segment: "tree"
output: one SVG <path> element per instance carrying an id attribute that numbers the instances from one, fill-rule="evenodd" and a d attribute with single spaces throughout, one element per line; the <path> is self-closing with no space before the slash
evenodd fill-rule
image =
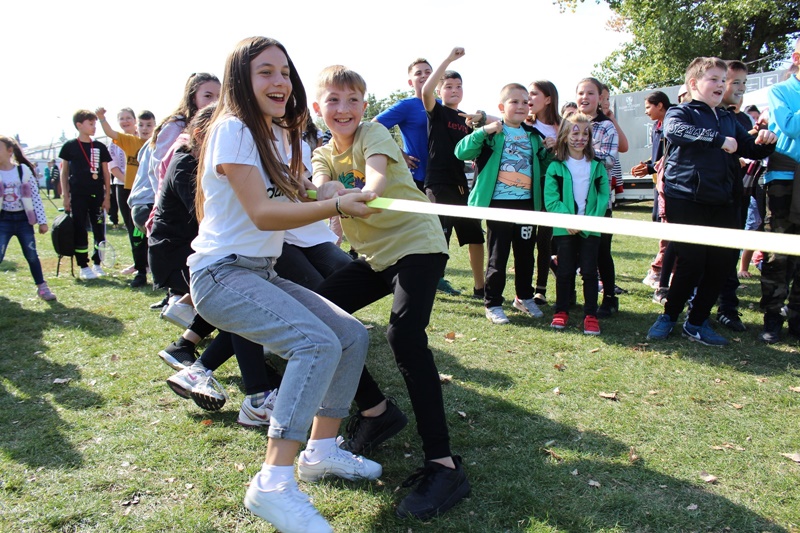
<path id="1" fill-rule="evenodd" d="M 614 17 L 608 23 L 610 28 L 630 34 L 631 40 L 615 51 L 599 64 L 595 74 L 614 89 L 630 91 L 683 83 L 684 70 L 691 60 L 699 56 L 716 56 L 728 60 L 737 59 L 747 63 L 751 71 L 763 70 L 777 67 L 793 49 L 795 40 L 800 34 L 800 0 L 595 0 L 605 1 L 614 12 Z M 554 0 L 564 10 L 575 9 L 585 0 Z"/>

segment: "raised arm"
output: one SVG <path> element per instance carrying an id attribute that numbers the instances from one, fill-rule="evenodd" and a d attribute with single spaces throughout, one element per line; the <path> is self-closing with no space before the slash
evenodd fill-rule
<path id="1" fill-rule="evenodd" d="M 113 140 L 116 140 L 118 137 L 118 132 L 113 129 L 106 119 L 106 109 L 103 107 L 98 107 L 95 111 L 98 117 L 98 119 L 104 132 L 107 136 Z"/>
<path id="2" fill-rule="evenodd" d="M 465 52 L 464 48 L 457 47 L 452 50 L 448 56 L 428 78 L 425 83 L 422 89 L 422 99 L 426 110 L 430 112 L 434 108 L 436 101 L 436 96 L 435 92 L 438 84 L 448 67 L 452 62 L 464 56 Z"/>

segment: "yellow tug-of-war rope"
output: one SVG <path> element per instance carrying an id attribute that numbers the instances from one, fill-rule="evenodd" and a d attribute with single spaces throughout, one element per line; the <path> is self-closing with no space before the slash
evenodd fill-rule
<path id="1" fill-rule="evenodd" d="M 667 223 L 658 223 L 617 218 L 593 217 L 533 211 L 527 211 L 442 204 L 387 198 L 377 198 L 366 205 L 370 207 L 412 213 L 427 214 L 507 222 L 525 225 L 559 227 L 604 233 L 625 235 L 737 249 L 747 249 L 791 255 L 800 255 L 800 235 L 791 235 L 765 232 L 737 230 L 704 226 Z M 316 198 L 316 191 L 309 191 L 309 198 Z"/>

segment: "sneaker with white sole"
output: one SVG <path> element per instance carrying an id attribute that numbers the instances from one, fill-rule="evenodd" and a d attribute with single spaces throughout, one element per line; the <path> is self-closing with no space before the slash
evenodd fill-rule
<path id="1" fill-rule="evenodd" d="M 499 325 L 508 324 L 509 320 L 503 310 L 500 306 L 493 307 L 487 308 L 486 307 L 485 312 L 486 318 L 494 324 Z"/>
<path id="2" fill-rule="evenodd" d="M 535 318 L 540 318 L 544 316 L 544 314 L 535 302 L 533 298 L 529 299 L 520 299 L 515 297 L 513 304 L 512 304 L 514 308 Z"/>
<path id="3" fill-rule="evenodd" d="M 201 382 L 205 378 L 208 371 L 198 363 L 194 365 L 185 368 L 167 379 L 168 386 L 178 395 L 189 400 L 193 388 Z"/>
<path id="4" fill-rule="evenodd" d="M 707 318 L 700 326 L 692 325 L 688 321 L 684 322 L 681 335 L 693 341 L 709 346 L 724 346 L 729 344 L 728 339 L 718 334 L 710 326 L 709 321 Z"/>
<path id="5" fill-rule="evenodd" d="M 307 495 L 301 492 L 294 480 L 282 482 L 273 490 L 262 490 L 258 485 L 259 472 L 251 481 L 244 499 L 244 505 L 251 512 L 270 523 L 278 530 L 284 533 L 333 533 L 333 529 L 312 504 Z"/>
<path id="6" fill-rule="evenodd" d="M 194 319 L 196 312 L 192 305 L 176 302 L 167 306 L 161 313 L 160 317 L 163 319 L 184 329 L 188 329 Z"/>
<path id="7" fill-rule="evenodd" d="M 175 370 L 180 371 L 189 366 L 190 366 L 198 359 L 196 349 L 191 348 L 179 345 L 175 342 L 173 342 L 168 346 L 159 352 L 159 356 L 163 362 Z"/>
<path id="8" fill-rule="evenodd" d="M 642 283 L 654 289 L 658 289 L 660 281 L 660 273 L 656 274 L 653 270 L 648 270 L 646 277 L 642 281 Z"/>
<path id="9" fill-rule="evenodd" d="M 227 400 L 227 396 L 222 386 L 213 376 L 209 371 L 204 378 L 201 378 L 200 382 L 192 388 L 190 394 L 192 399 L 200 408 L 210 411 L 215 411 L 221 409 Z"/>
<path id="10" fill-rule="evenodd" d="M 92 266 L 92 269 L 97 276 L 100 277 L 105 276 L 106 274 L 101 265 L 97 264 L 96 264 Z"/>
<path id="11" fill-rule="evenodd" d="M 239 414 L 237 419 L 237 423 L 245 427 L 253 428 L 263 426 L 269 426 L 272 412 L 274 410 L 275 402 L 277 397 L 278 389 L 274 389 L 267 396 L 261 406 L 254 407 L 248 397 L 242 403 Z"/>
<path id="12" fill-rule="evenodd" d="M 307 482 L 315 482 L 326 476 L 330 475 L 350 480 L 366 479 L 371 480 L 377 479 L 382 473 L 382 466 L 378 463 L 340 448 L 343 438 L 337 437 L 336 444 L 325 458 L 315 462 L 310 462 L 306 451 L 300 454 L 297 463 L 298 478 Z"/>
<path id="13" fill-rule="evenodd" d="M 91 280 L 99 278 L 92 268 L 87 266 L 88 267 L 81 267 L 79 275 L 80 279 L 85 280 Z"/>

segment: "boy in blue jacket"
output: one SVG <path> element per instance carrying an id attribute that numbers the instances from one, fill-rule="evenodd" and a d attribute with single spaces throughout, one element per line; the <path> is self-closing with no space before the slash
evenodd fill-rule
<path id="1" fill-rule="evenodd" d="M 730 112 L 719 108 L 725 89 L 727 64 L 719 58 L 698 57 L 687 68 L 685 80 L 694 100 L 668 109 L 664 123 L 664 131 L 669 144 L 665 166 L 664 185 L 666 219 L 672 223 L 730 228 L 738 228 L 738 219 L 734 202 L 734 180 L 738 178 L 739 157 L 762 159 L 774 152 L 776 136 L 766 129 L 753 138 Z M 715 332 L 709 325 L 710 312 L 719 295 L 725 276 L 738 257 L 738 251 L 728 248 L 675 242 L 677 265 L 667 297 L 664 313 L 660 315 L 648 332 L 647 339 L 664 339 L 668 337 L 693 290 L 697 287 L 691 310 L 682 327 L 682 335 L 693 341 L 712 346 L 728 345 L 728 339 Z"/>

